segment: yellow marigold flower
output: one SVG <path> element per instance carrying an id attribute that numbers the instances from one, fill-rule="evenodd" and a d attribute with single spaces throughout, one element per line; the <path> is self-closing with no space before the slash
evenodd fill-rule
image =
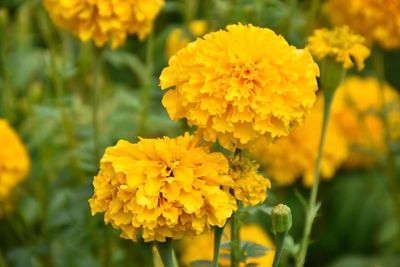
<path id="1" fill-rule="evenodd" d="M 332 20 L 335 25 L 349 25 L 353 30 L 367 38 L 371 42 L 376 42 L 385 49 L 395 49 L 400 48 L 400 29 L 399 25 L 400 17 L 400 1 L 396 0 L 329 0 L 328 3 L 327 8 Z"/>
<path id="2" fill-rule="evenodd" d="M 261 245 L 268 249 L 265 255 L 260 257 L 248 257 L 245 263 L 241 263 L 239 267 L 250 266 L 271 267 L 272 265 L 275 253 L 275 246 L 271 239 L 259 225 L 253 224 L 243 225 L 240 230 L 240 237 L 242 241 L 247 241 Z M 192 262 L 202 260 L 208 260 L 212 261 L 213 257 L 213 233 L 207 233 L 191 238 L 186 238 L 182 239 L 182 251 L 180 261 L 183 267 L 192 267 Z M 222 238 L 222 242 L 226 242 L 230 240 L 230 228 L 229 225 L 225 228 Z M 225 266 L 230 266 L 230 260 L 220 256 L 219 264 Z M 220 255 L 224 254 L 229 255 L 231 251 L 221 248 Z"/>
<path id="3" fill-rule="evenodd" d="M 186 118 L 190 126 L 196 126 L 206 140 L 214 142 L 218 140 L 222 146 L 229 149 L 244 148 L 250 143 L 260 138 L 272 138 L 288 135 L 291 128 L 302 122 L 303 118 L 309 111 L 315 101 L 315 92 L 317 88 L 316 77 L 319 73 L 318 66 L 313 60 L 308 50 L 301 50 L 289 45 L 283 37 L 277 35 L 270 29 L 238 24 L 227 26 L 226 30 L 222 30 L 208 34 L 185 47 L 169 60 L 169 66 L 164 69 L 160 78 L 162 89 L 172 88 L 164 96 L 162 102 L 172 119 L 177 120 Z"/>
<path id="4" fill-rule="evenodd" d="M 243 157 L 236 156 L 230 163 L 230 169 L 229 173 L 232 177 L 234 181 L 234 185 L 233 189 L 236 199 L 242 201 L 245 206 L 251 205 L 252 206 L 262 203 L 266 199 L 267 195 L 267 189 L 272 187 L 270 181 L 257 173 L 259 165 L 252 161 L 247 158 Z"/>
<path id="5" fill-rule="evenodd" d="M 320 60 L 327 57 L 332 57 L 338 62 L 343 63 L 343 66 L 346 70 L 354 66 L 353 60 L 354 60 L 358 70 L 362 70 L 364 67 L 364 61 L 370 54 L 370 49 L 365 46 L 365 40 L 362 36 L 352 33 L 347 25 L 342 27 L 338 27 L 331 30 L 324 28 L 315 30 L 313 35 L 309 37 L 307 46 L 316 57 Z"/>
<path id="6" fill-rule="evenodd" d="M 323 115 L 323 97 L 319 96 L 316 104 L 310 115 L 304 120 L 304 124 L 293 131 L 289 136 L 280 138 L 274 143 L 269 146 L 266 142 L 255 145 L 251 150 L 254 155 L 265 167 L 268 174 L 278 185 L 289 185 L 294 183 L 298 177 L 303 177 L 303 184 L 310 187 L 313 183 L 315 166 L 318 154 Z M 345 138 L 343 137 L 339 127 L 334 120 L 330 120 L 328 125 L 326 138 L 321 163 L 321 176 L 326 179 L 332 178 L 336 171 L 347 158 L 348 154 L 348 147 Z"/>
<path id="7" fill-rule="evenodd" d="M 207 230 L 212 226 L 223 226 L 236 208 L 235 198 L 227 191 L 222 189 L 233 185 L 233 179 L 228 175 L 229 167 L 228 160 L 220 153 L 210 153 L 207 147 L 199 146 L 198 139 L 187 134 L 173 139 L 166 137 L 162 139 L 142 139 L 136 144 L 121 140 L 116 145 L 107 149 L 101 161 L 99 174 L 94 178 L 94 194 L 90 201 L 92 213 L 105 212 L 104 218 L 106 224 L 111 223 L 114 228 L 122 230 L 121 237 L 135 240 L 139 230 L 146 242 L 155 240 L 163 242 L 168 237 L 175 239 L 188 235 L 199 234 Z"/>
<path id="8" fill-rule="evenodd" d="M 400 118 L 400 103 L 399 96 L 395 89 L 386 84 L 382 88 L 377 80 L 373 78 L 368 78 L 350 77 L 338 88 L 336 94 L 332 107 L 332 116 L 338 123 L 344 136 L 352 148 L 351 153 L 345 164 L 349 167 L 366 167 L 374 163 L 374 156 L 384 153 L 386 148 L 385 139 L 385 126 L 381 116 L 384 106 L 388 109 L 389 135 L 396 126 L 396 118 Z M 396 136 L 391 135 L 393 139 Z"/>
<path id="9" fill-rule="evenodd" d="M 25 146 L 18 135 L 5 119 L 0 119 L 0 202 L 4 202 L 9 196 L 12 190 L 27 177 L 30 169 L 30 159 L 27 150 Z"/>
<path id="10" fill-rule="evenodd" d="M 201 36 L 206 33 L 208 27 L 208 23 L 203 20 L 196 20 L 189 23 L 189 31 L 183 28 L 177 28 L 171 31 L 166 41 L 166 49 L 165 53 L 168 59 L 175 54 L 183 48 L 197 37 Z"/>
<path id="11" fill-rule="evenodd" d="M 113 49 L 124 43 L 128 34 L 137 34 L 140 39 L 144 39 L 152 29 L 153 21 L 163 6 L 165 0 L 44 0 L 44 4 L 53 21 L 59 26 L 74 33 L 83 41 L 93 40 L 98 47 L 104 46 L 106 42 L 111 41 Z"/>

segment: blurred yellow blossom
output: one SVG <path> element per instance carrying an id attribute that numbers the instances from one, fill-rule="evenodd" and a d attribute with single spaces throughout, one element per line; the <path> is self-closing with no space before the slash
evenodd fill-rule
<path id="1" fill-rule="evenodd" d="M 251 143 L 260 138 L 272 139 L 278 137 L 288 135 L 291 129 L 298 125 L 308 113 L 315 101 L 315 92 L 317 88 L 316 77 L 319 73 L 319 69 L 308 50 L 297 49 L 289 45 L 283 37 L 275 34 L 272 30 L 248 25 L 237 24 L 227 26 L 226 30 L 221 30 L 206 35 L 189 44 L 169 59 L 169 66 L 163 70 L 160 79 L 162 89 L 172 88 L 164 95 L 162 102 L 172 119 L 177 120 L 186 118 L 190 126 L 197 126 L 198 132 L 208 141 L 214 142 L 218 140 L 222 146 L 232 150 L 236 147 L 245 148 Z"/>
<path id="2" fill-rule="evenodd" d="M 136 144 L 121 140 L 116 145 L 107 149 L 101 161 L 100 172 L 94 179 L 94 194 L 90 201 L 92 213 L 104 212 L 105 223 L 111 223 L 113 227 L 122 230 L 121 237 L 135 240 L 139 231 L 146 242 L 155 240 L 164 242 L 167 237 L 178 239 L 188 235 L 199 234 L 207 230 L 212 226 L 222 227 L 236 208 L 236 202 L 234 198 L 227 190 L 222 190 L 233 185 L 233 179 L 228 175 L 229 167 L 228 161 L 222 153 L 210 153 L 207 147 L 199 146 L 199 139 L 187 134 L 176 138 L 150 139 L 142 139 Z"/>
<path id="3" fill-rule="evenodd" d="M 372 42 L 376 42 L 385 49 L 396 49 L 400 48 L 400 29 L 399 25 L 400 17 L 400 1 L 396 0 L 329 0 L 328 2 L 327 9 L 334 25 L 347 25 L 351 27 L 351 29 L 367 38 L 368 41 Z"/>
<path id="4" fill-rule="evenodd" d="M 240 237 L 241 241 L 247 241 L 261 245 L 268 249 L 265 255 L 260 257 L 248 257 L 245 263 L 241 263 L 239 267 L 250 266 L 271 267 L 272 265 L 275 253 L 275 246 L 269 237 L 259 225 L 253 224 L 243 225 L 240 230 Z M 192 262 L 202 260 L 213 260 L 213 233 L 207 233 L 191 238 L 186 238 L 182 239 L 182 245 L 181 262 L 183 267 L 193 267 Z M 222 242 L 226 242 L 230 240 L 230 228 L 229 225 L 225 228 L 222 238 Z M 230 260 L 220 256 L 219 265 L 230 266 Z M 226 249 L 221 248 L 220 253 L 229 255 L 230 251 Z"/>
<path id="5" fill-rule="evenodd" d="M 233 189 L 236 199 L 242 201 L 245 206 L 251 205 L 252 206 L 262 203 L 267 197 L 267 189 L 271 188 L 271 184 L 269 180 L 258 174 L 258 170 L 259 166 L 256 162 L 242 156 L 236 156 L 231 160 L 230 165 L 230 169 L 229 173 L 232 177 L 234 181 L 234 185 Z"/>
<path id="6" fill-rule="evenodd" d="M 351 153 L 345 164 L 349 167 L 365 167 L 371 165 L 374 161 L 374 157 L 385 152 L 386 147 L 385 140 L 385 126 L 382 117 L 383 108 L 385 103 L 388 112 L 389 128 L 395 127 L 396 120 L 399 121 L 400 114 L 399 105 L 399 96 L 397 92 L 387 84 L 381 87 L 378 80 L 370 78 L 349 77 L 338 89 L 332 107 L 332 116 L 338 123 L 344 136 L 352 148 Z"/>
<path id="7" fill-rule="evenodd" d="M 323 114 L 323 97 L 319 96 L 316 104 L 310 115 L 305 118 L 303 125 L 295 129 L 289 136 L 280 138 L 274 143 L 270 145 L 266 143 L 260 143 L 254 146 L 251 150 L 254 155 L 265 166 L 267 174 L 279 185 L 289 185 L 294 183 L 298 177 L 303 177 L 303 184 L 307 186 L 312 186 L 314 179 L 314 173 L 321 133 Z M 326 138 L 321 161 L 321 176 L 326 179 L 332 178 L 336 171 L 347 158 L 348 154 L 348 149 L 346 141 L 342 135 L 340 129 L 334 120 L 330 120 L 328 125 Z"/>
<path id="8" fill-rule="evenodd" d="M 54 22 L 59 26 L 74 33 L 83 41 L 93 40 L 98 47 L 104 46 L 106 42 L 111 41 L 113 49 L 124 43 L 128 34 L 137 34 L 140 39 L 144 39 L 152 29 L 153 21 L 163 6 L 165 0 L 44 0 L 44 4 Z"/>
<path id="9" fill-rule="evenodd" d="M 0 119 L 0 202 L 7 202 L 6 200 L 14 188 L 26 178 L 30 169 L 30 159 L 26 148 L 18 135 L 5 119 Z"/>
<path id="10" fill-rule="evenodd" d="M 370 50 L 365 45 L 365 40 L 362 36 L 352 33 L 348 26 L 344 26 L 342 27 L 338 27 L 331 30 L 324 28 L 315 30 L 312 36 L 309 37 L 307 46 L 316 57 L 320 60 L 327 57 L 332 57 L 338 62 L 343 63 L 343 67 L 346 69 L 352 68 L 355 62 L 358 70 L 362 70 L 364 67 L 364 61 L 370 54 Z"/>
<path id="11" fill-rule="evenodd" d="M 167 58 L 169 58 L 175 54 L 189 43 L 194 40 L 195 37 L 199 37 L 205 34 L 207 30 L 208 26 L 207 21 L 203 20 L 196 20 L 189 23 L 189 32 L 184 28 L 176 28 L 171 31 L 166 41 L 166 49 L 165 53 Z"/>

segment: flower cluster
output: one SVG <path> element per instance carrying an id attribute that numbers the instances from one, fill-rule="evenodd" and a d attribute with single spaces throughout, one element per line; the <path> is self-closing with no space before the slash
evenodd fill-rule
<path id="1" fill-rule="evenodd" d="M 261 227 L 255 224 L 245 225 L 240 229 L 240 239 L 245 242 L 251 242 L 263 246 L 268 249 L 264 255 L 260 257 L 247 257 L 246 262 L 241 264 L 240 266 L 254 266 L 271 267 L 274 259 L 275 252 L 274 250 L 275 246 L 269 237 Z M 181 262 L 183 267 L 193 267 L 192 262 L 203 260 L 213 260 L 213 236 L 211 232 L 191 238 L 184 238 L 182 241 L 182 245 Z M 219 262 L 220 266 L 230 266 L 230 262 L 229 257 L 223 257 L 222 255 L 229 255 L 229 250 L 221 248 L 221 255 Z M 230 228 L 226 226 L 222 238 L 222 242 L 226 242 L 230 240 Z"/>
<path id="2" fill-rule="evenodd" d="M 252 206 L 262 203 L 266 199 L 267 195 L 267 189 L 271 187 L 271 184 L 269 180 L 258 174 L 259 165 L 252 161 L 247 158 L 240 156 L 236 156 L 231 160 L 230 164 L 230 168 L 229 175 L 234 179 L 234 184 L 233 191 L 236 199 L 242 201 L 245 206 L 251 205 Z"/>
<path id="3" fill-rule="evenodd" d="M 379 81 L 373 78 L 366 78 L 350 77 L 338 88 L 332 108 L 332 119 L 336 120 L 341 129 L 344 136 L 351 147 L 352 152 L 345 164 L 349 167 L 365 167 L 373 163 L 376 156 L 384 153 L 386 148 L 385 131 L 387 130 L 392 139 L 397 138 L 397 130 L 396 119 L 398 123 L 400 115 L 400 99 L 398 93 L 387 84 L 380 86 Z M 388 129 L 385 130 L 385 124 L 382 118 L 384 109 L 386 110 L 389 122 Z"/>
<path id="4" fill-rule="evenodd" d="M 189 23 L 188 29 L 182 28 L 176 28 L 171 31 L 166 41 L 166 49 L 165 53 L 167 58 L 169 58 L 175 54 L 189 43 L 196 37 L 199 37 L 206 33 L 208 25 L 206 21 L 202 20 L 196 20 Z"/>
<path id="5" fill-rule="evenodd" d="M 111 41 L 113 49 L 124 43 L 128 34 L 137 34 L 141 40 L 151 31 L 153 22 L 164 3 L 164 0 L 72 0 L 68 1 L 50 0 L 45 0 L 44 3 L 46 8 L 54 22 L 63 28 L 74 33 L 83 41 L 93 40 L 97 46 L 103 46 L 106 42 Z"/>
<path id="6" fill-rule="evenodd" d="M 12 190 L 27 177 L 28 173 L 30 169 L 30 159 L 27 151 L 25 146 L 15 131 L 11 127 L 6 120 L 0 118 L 0 201 L 2 202 L 6 200 L 9 196 Z"/>
<path id="7" fill-rule="evenodd" d="M 396 49 L 400 47 L 400 29 L 399 25 L 400 17 L 400 1 L 396 0 L 328 0 L 328 10 L 334 24 L 339 25 L 349 25 L 353 30 L 367 38 L 371 42 L 376 42 L 384 48 L 387 49 Z"/>
<path id="8" fill-rule="evenodd" d="M 145 242 L 156 240 L 162 242 L 167 238 L 177 239 L 187 235 L 199 234 L 207 230 L 212 226 L 222 227 L 236 208 L 236 202 L 233 196 L 228 191 L 233 184 L 232 178 L 228 175 L 229 167 L 228 160 L 220 153 L 210 153 L 207 147 L 199 146 L 199 139 L 187 134 L 174 139 L 166 137 L 162 139 L 142 139 L 136 144 L 132 144 L 126 141 L 119 141 L 116 146 L 107 149 L 101 161 L 100 172 L 94 179 L 94 194 L 90 201 L 92 213 L 105 212 L 104 218 L 106 223 L 110 223 L 116 228 L 122 230 L 122 237 L 136 240 L 139 230 Z"/>
<path id="9" fill-rule="evenodd" d="M 324 28 L 315 30 L 313 35 L 309 37 L 307 46 L 316 57 L 320 60 L 327 57 L 331 57 L 343 64 L 345 70 L 354 66 L 353 59 L 359 71 L 364 68 L 364 61 L 370 55 L 370 50 L 365 45 L 365 40 L 362 36 L 352 33 L 347 25 L 330 30 Z"/>
<path id="10" fill-rule="evenodd" d="M 190 126 L 197 126 L 198 131 L 208 141 L 218 141 L 224 147 L 232 150 L 236 147 L 244 148 L 256 140 L 264 138 L 269 140 L 278 137 L 288 135 L 290 130 L 300 124 L 315 102 L 315 92 L 317 88 L 316 78 L 319 74 L 319 69 L 308 50 L 301 50 L 289 45 L 283 37 L 277 35 L 271 30 L 250 25 L 229 25 L 225 30 L 208 34 L 191 43 L 170 58 L 168 67 L 163 70 L 160 79 L 162 89 L 172 88 L 164 96 L 162 102 L 172 119 L 177 120 L 186 118 Z"/>
<path id="11" fill-rule="evenodd" d="M 304 185 L 311 186 L 314 180 L 314 173 L 318 150 L 321 132 L 323 115 L 323 99 L 320 95 L 314 108 L 309 116 L 304 120 L 304 124 L 293 131 L 289 136 L 280 138 L 274 143 L 268 146 L 266 143 L 260 143 L 254 146 L 251 150 L 255 156 L 266 168 L 268 175 L 280 185 L 289 185 L 294 183 L 298 177 L 302 176 Z M 321 177 L 328 179 L 333 177 L 336 171 L 347 158 L 348 154 L 347 143 L 335 121 L 331 120 L 328 125 L 327 133 L 321 163 Z"/>

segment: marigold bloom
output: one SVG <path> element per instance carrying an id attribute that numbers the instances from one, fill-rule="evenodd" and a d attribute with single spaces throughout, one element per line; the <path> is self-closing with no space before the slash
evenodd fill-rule
<path id="1" fill-rule="evenodd" d="M 329 0 L 327 7 L 332 20 L 335 25 L 348 25 L 356 32 L 364 36 L 371 42 L 376 42 L 385 49 L 396 49 L 400 48 L 400 29 L 399 25 L 400 17 L 400 1 L 396 0 Z"/>
<path id="2" fill-rule="evenodd" d="M 30 159 L 27 151 L 25 146 L 16 132 L 11 127 L 6 120 L 0 118 L 0 202 L 4 202 L 9 196 L 12 190 L 27 177 L 28 173 L 30 169 Z"/>
<path id="3" fill-rule="evenodd" d="M 252 206 L 262 203 L 267 197 L 267 189 L 272 187 L 270 181 L 257 173 L 259 165 L 252 161 L 244 157 L 236 156 L 230 163 L 230 169 L 229 173 L 232 177 L 234 181 L 234 185 L 233 189 L 236 199 L 242 201 L 245 206 L 251 205 Z"/>
<path id="4" fill-rule="evenodd" d="M 316 77 L 319 73 L 318 67 L 307 50 L 297 49 L 286 42 L 284 38 L 275 34 L 272 30 L 251 25 L 246 26 L 240 24 L 227 26 L 226 31 L 222 30 L 208 34 L 185 47 L 169 60 L 169 66 L 164 69 L 160 78 L 162 89 L 172 88 L 164 96 L 162 102 L 172 119 L 177 120 L 186 118 L 190 126 L 196 126 L 206 140 L 214 142 L 218 140 L 222 146 L 229 149 L 244 148 L 250 143 L 260 138 L 272 138 L 288 135 L 290 130 L 302 122 L 303 118 L 309 111 L 315 101 L 315 92 L 317 88 Z"/>
<path id="5" fill-rule="evenodd" d="M 338 62 L 343 63 L 343 66 L 346 70 L 354 66 L 353 60 L 354 60 L 358 70 L 362 70 L 364 67 L 364 61 L 370 54 L 370 50 L 365 45 L 365 40 L 362 36 L 352 33 L 347 25 L 330 30 L 324 28 L 315 30 L 313 35 L 309 37 L 307 46 L 316 57 L 320 60 L 327 57 L 332 57 Z"/>
<path id="6" fill-rule="evenodd" d="M 220 153 L 210 153 L 208 148 L 200 146 L 198 139 L 187 134 L 174 139 L 166 137 L 162 139 L 142 139 L 136 144 L 121 140 L 116 145 L 107 149 L 101 161 L 100 172 L 94 179 L 94 195 L 90 200 L 92 213 L 105 212 L 104 218 L 106 224 L 111 223 L 113 227 L 122 230 L 121 237 L 135 240 L 139 230 L 146 242 L 155 240 L 163 242 L 168 237 L 175 239 L 188 235 L 199 234 L 215 225 L 222 227 L 236 208 L 235 198 L 227 191 L 220 188 L 233 186 L 233 179 L 228 175 L 229 167 L 228 160 Z"/>
<path id="7" fill-rule="evenodd" d="M 398 93 L 386 83 L 382 88 L 377 80 L 373 78 L 368 78 L 350 77 L 338 88 L 336 94 L 332 107 L 332 118 L 337 121 L 342 131 L 343 135 L 352 148 L 351 153 L 345 164 L 349 167 L 366 167 L 374 163 L 374 156 L 384 153 L 386 147 L 385 140 L 385 126 L 381 116 L 385 104 L 388 113 L 389 127 L 389 134 L 392 138 L 396 138 L 392 129 L 396 129 L 396 118 L 400 118 L 400 102 Z"/>
<path id="8" fill-rule="evenodd" d="M 111 41 L 113 49 L 124 43 L 128 34 L 137 34 L 140 39 L 144 39 L 152 29 L 153 21 L 163 6 L 165 0 L 68 0 L 44 0 L 44 4 L 52 19 L 57 25 L 75 34 L 83 41 L 93 40 L 98 47 L 104 46 L 106 42 Z"/>
<path id="9" fill-rule="evenodd" d="M 208 25 L 206 21 L 202 20 L 196 20 L 189 23 L 188 30 L 181 28 L 176 28 L 171 31 L 166 41 L 166 49 L 165 53 L 168 59 L 175 54 L 184 47 L 192 41 L 193 41 L 195 37 L 199 37 L 206 33 Z"/>
<path id="10" fill-rule="evenodd" d="M 249 225 L 243 225 L 240 229 L 240 235 L 241 241 L 247 241 L 261 245 L 268 249 L 265 255 L 260 257 L 248 257 L 245 263 L 241 263 L 239 267 L 250 266 L 271 267 L 272 265 L 275 253 L 275 246 L 271 239 L 259 225 L 253 224 Z M 213 233 L 207 233 L 191 238 L 186 238 L 182 239 L 182 251 L 180 260 L 183 267 L 193 267 L 192 262 L 202 260 L 208 260 L 212 261 L 213 257 Z M 229 225 L 225 228 L 222 238 L 222 242 L 226 242 L 230 240 L 230 228 Z M 225 266 L 230 266 L 230 258 L 220 257 L 219 264 Z M 231 254 L 229 250 L 221 248 L 220 253 L 228 255 Z"/>
<path id="11" fill-rule="evenodd" d="M 317 158 L 321 132 L 323 115 L 323 99 L 320 95 L 314 108 L 309 116 L 304 120 L 304 124 L 293 131 L 289 136 L 280 138 L 275 143 L 268 146 L 266 142 L 255 145 L 251 150 L 254 155 L 265 167 L 268 174 L 277 184 L 283 186 L 293 184 L 298 177 L 303 177 L 303 184 L 306 186 L 312 186 L 314 179 L 314 171 Z M 328 125 L 326 138 L 321 163 L 321 176 L 326 179 L 332 178 L 336 171 L 347 158 L 348 154 L 348 147 L 345 139 L 342 135 L 340 129 L 334 120 L 330 120 Z"/>

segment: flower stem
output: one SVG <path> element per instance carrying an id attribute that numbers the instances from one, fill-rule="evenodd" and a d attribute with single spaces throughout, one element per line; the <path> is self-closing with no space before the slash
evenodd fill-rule
<path id="1" fill-rule="evenodd" d="M 92 55 L 92 120 L 93 134 L 94 150 L 94 154 L 95 164 L 97 165 L 100 158 L 100 151 L 99 130 L 99 98 L 101 93 L 100 90 L 100 86 L 101 64 L 101 51 L 97 47 L 93 46 Z"/>
<path id="2" fill-rule="evenodd" d="M 306 34 L 309 35 L 313 28 L 316 20 L 319 8 L 320 8 L 321 0 L 311 0 L 310 3 L 309 11 L 308 16 L 308 22 L 306 30 Z"/>
<path id="3" fill-rule="evenodd" d="M 272 267 L 278 267 L 280 258 L 282 254 L 284 246 L 284 243 L 287 236 L 288 232 L 284 232 L 282 233 L 277 233 L 276 238 L 277 239 L 276 242 L 277 246 L 274 258 Z"/>
<path id="4" fill-rule="evenodd" d="M 319 146 L 318 150 L 318 154 L 316 166 L 314 173 L 314 181 L 308 205 L 306 212 L 305 224 L 302 241 L 301 240 L 300 249 L 296 261 L 296 267 L 303 267 L 304 265 L 310 238 L 311 229 L 313 224 L 319 208 L 319 204 L 317 202 L 317 197 L 320 180 L 320 173 L 321 163 L 327 128 L 330 115 L 331 106 L 333 98 L 333 93 L 324 94 L 324 107 L 323 120 Z"/>
<path id="5" fill-rule="evenodd" d="M 234 213 L 233 214 L 231 218 L 231 267 L 238 267 L 240 262 L 240 249 L 241 251 L 240 244 L 240 222 L 239 217 L 240 219 L 239 212 L 239 208 L 240 210 L 239 203 L 238 204 L 238 211 Z"/>
<path id="6" fill-rule="evenodd" d="M 2 251 L 0 249 L 0 266 L 3 267 L 7 267 L 9 266 L 6 261 L 5 256 L 4 256 Z"/>
<path id="7" fill-rule="evenodd" d="M 398 221 L 398 225 L 400 225 L 400 187 L 399 180 L 396 174 L 396 166 L 395 157 L 392 150 L 390 146 L 391 139 L 390 134 L 390 125 L 388 120 L 389 112 L 387 105 L 387 102 L 385 98 L 384 87 L 385 78 L 385 74 L 384 57 L 383 52 L 379 47 L 375 47 L 373 54 L 373 63 L 376 75 L 378 79 L 381 88 L 380 93 L 381 102 L 382 108 L 382 118 L 384 126 L 385 131 L 384 133 L 385 143 L 387 146 L 386 159 L 383 168 L 383 170 L 388 180 L 389 187 L 389 191 L 394 205 L 394 210 L 396 218 Z M 399 232 L 400 235 L 400 229 Z"/>
<path id="8" fill-rule="evenodd" d="M 164 267 L 177 267 L 177 265 L 174 259 L 172 244 L 172 239 L 168 238 L 167 238 L 165 242 L 156 242 L 156 245 L 162 261 L 164 265 Z"/>
<path id="9" fill-rule="evenodd" d="M 143 102 L 143 106 L 142 113 L 140 119 L 139 130 L 139 134 L 146 137 L 147 127 L 147 122 L 150 108 L 152 92 L 152 83 L 154 68 L 154 36 L 151 32 L 147 40 L 146 49 L 146 76 L 145 83 L 143 86 L 142 96 Z"/>
<path id="10" fill-rule="evenodd" d="M 220 248 L 221 241 L 223 232 L 224 231 L 224 227 L 220 228 L 219 227 L 215 227 L 214 232 L 214 246 L 213 263 L 212 267 L 218 267 L 219 258 Z"/>

